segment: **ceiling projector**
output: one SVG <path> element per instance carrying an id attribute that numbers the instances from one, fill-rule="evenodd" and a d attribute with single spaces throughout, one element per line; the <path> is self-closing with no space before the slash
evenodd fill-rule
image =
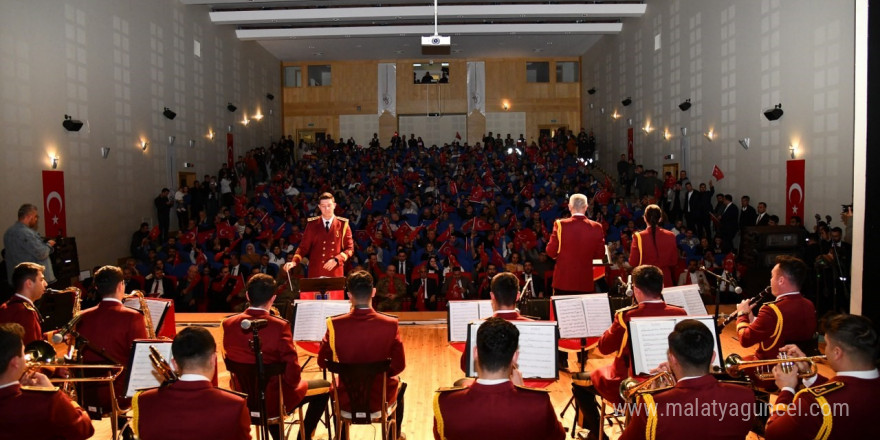
<path id="1" fill-rule="evenodd" d="M 431 36 L 425 36 L 421 37 L 422 55 L 449 55 L 451 52 L 451 37 L 447 36 L 433 35 Z"/>

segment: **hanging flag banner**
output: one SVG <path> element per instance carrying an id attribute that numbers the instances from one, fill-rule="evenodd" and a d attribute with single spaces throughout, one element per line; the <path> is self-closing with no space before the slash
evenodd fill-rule
<path id="1" fill-rule="evenodd" d="M 627 131 L 627 139 L 628 157 L 629 161 L 634 159 L 634 130 L 631 126 Z"/>
<path id="2" fill-rule="evenodd" d="M 390 113 L 393 117 L 396 115 L 396 63 L 378 63 L 378 91 L 377 95 L 378 99 L 378 114 L 380 115 L 386 111 Z"/>
<path id="3" fill-rule="evenodd" d="M 64 185 L 64 176 L 63 171 L 57 171 L 45 170 L 42 172 L 44 204 L 43 211 L 45 214 L 45 236 L 51 238 L 58 236 L 66 236 L 66 211 Z"/>
<path id="4" fill-rule="evenodd" d="M 805 193 L 805 160 L 802 159 L 798 160 L 787 160 L 787 178 L 786 213 L 785 224 L 790 224 L 790 220 L 792 216 L 798 216 L 803 220 Z"/>
<path id="5" fill-rule="evenodd" d="M 467 63 L 467 80 L 468 104 L 468 115 L 475 111 L 478 111 L 485 116 L 486 111 L 485 94 L 485 62 L 481 61 L 471 61 Z"/>
<path id="6" fill-rule="evenodd" d="M 234 148 L 233 135 L 230 131 L 227 134 L 227 165 L 230 169 L 234 169 L 235 160 L 234 155 Z"/>

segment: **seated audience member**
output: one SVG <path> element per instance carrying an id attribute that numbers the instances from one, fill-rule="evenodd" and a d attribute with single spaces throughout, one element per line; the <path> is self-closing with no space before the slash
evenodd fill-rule
<path id="1" fill-rule="evenodd" d="M 396 416 L 398 438 L 401 438 L 401 428 L 404 412 L 404 394 L 407 386 L 397 377 L 405 368 L 405 353 L 398 326 L 397 318 L 376 312 L 372 307 L 372 298 L 376 293 L 371 275 L 363 270 L 351 273 L 348 277 L 347 286 L 353 310 L 348 313 L 332 317 L 327 321 L 328 329 L 321 344 L 318 357 L 318 363 L 321 368 L 325 368 L 328 360 L 343 363 L 368 363 L 391 359 L 390 369 L 387 371 L 386 396 L 390 404 L 397 401 L 397 412 Z M 381 377 L 377 377 L 371 392 L 370 411 L 379 411 L 382 403 Z M 344 384 L 339 383 L 340 408 L 349 410 L 349 401 Z"/>
<path id="2" fill-rule="evenodd" d="M 442 291 L 448 301 L 455 300 L 469 299 L 474 298 L 475 290 L 472 282 L 467 278 L 462 276 L 462 268 L 458 266 L 453 267 L 449 276 L 445 277 L 445 279 Z"/>
<path id="3" fill-rule="evenodd" d="M 57 439 L 82 440 L 93 436 L 94 430 L 90 418 L 82 409 L 65 394 L 52 384 L 46 376 L 38 372 L 28 372 L 24 352 L 24 345 L 22 339 L 25 330 L 16 323 L 0 324 L 0 415 L 0 438 L 11 439 Z"/>
<path id="4" fill-rule="evenodd" d="M 301 370 L 292 337 L 290 324 L 285 320 L 270 315 L 269 311 L 275 299 L 275 280 L 264 274 L 257 274 L 250 279 L 247 286 L 247 298 L 251 306 L 241 313 L 229 317 L 222 321 L 224 350 L 228 359 L 239 363 L 252 364 L 256 363 L 255 356 L 250 344 L 252 338 L 251 332 L 241 328 L 242 320 L 266 319 L 267 323 L 266 327 L 260 330 L 263 361 L 267 364 L 283 362 L 287 365 L 281 379 L 285 409 L 290 411 L 309 403 L 301 429 L 305 430 L 307 438 L 311 438 L 329 399 L 329 393 L 325 392 L 309 395 L 309 391 L 329 389 L 329 383 L 323 380 L 313 380 L 305 381 L 301 379 Z M 277 405 L 269 402 L 278 402 L 278 376 L 272 376 L 266 388 L 267 413 L 269 417 L 277 417 L 280 411 Z M 280 431 L 277 424 L 269 428 L 274 439 L 280 438 Z"/>
<path id="5" fill-rule="evenodd" d="M 641 406 L 641 411 L 635 411 L 620 440 L 686 438 L 693 433 L 699 433 L 700 439 L 742 439 L 747 436 L 752 425 L 755 403 L 755 396 L 751 389 L 740 385 L 719 382 L 710 372 L 710 366 L 714 358 L 715 339 L 707 326 L 699 321 L 688 319 L 678 323 L 668 337 L 667 363 L 660 369 L 671 371 L 678 380 L 671 388 L 637 394 L 636 404 Z M 701 405 L 718 404 L 718 410 L 706 412 L 700 411 Z"/>
<path id="6" fill-rule="evenodd" d="M 519 340 L 519 330 L 512 324 L 501 318 L 493 317 L 485 321 L 478 330 L 474 355 L 478 376 L 477 381 L 468 387 L 441 389 L 434 396 L 434 438 L 454 440 L 461 439 L 564 439 L 565 433 L 552 405 L 547 391 L 522 387 L 522 377 L 516 368 Z"/>
<path id="7" fill-rule="evenodd" d="M 876 424 L 869 422 L 875 414 L 871 401 L 880 394 L 880 374 L 877 369 L 878 335 L 870 320 L 858 315 L 839 314 L 831 318 L 825 328 L 825 353 L 828 363 L 837 374 L 829 379 L 819 375 L 804 379 L 803 383 L 806 388 L 796 393 L 799 371 L 809 371 L 806 363 L 800 363 L 787 374 L 777 365 L 774 369 L 776 384 L 781 389 L 764 434 L 768 440 L 818 438 L 831 440 L 880 437 L 880 431 Z M 786 345 L 779 350 L 793 357 L 804 357 L 803 353 L 794 345 Z"/>
<path id="8" fill-rule="evenodd" d="M 179 380 L 161 387 L 138 392 L 133 399 L 133 407 L 138 408 L 134 413 L 132 424 L 135 433 L 142 440 L 160 439 L 165 440 L 186 440 L 198 438 L 250 439 L 250 418 L 245 396 L 228 390 L 214 387 L 210 379 L 214 373 L 217 361 L 216 343 L 208 330 L 202 327 L 186 327 L 176 335 L 172 344 L 172 365 L 179 375 Z"/>
<path id="9" fill-rule="evenodd" d="M 178 312 L 197 312 L 200 304 L 204 301 L 206 296 L 208 279 L 199 274 L 199 269 L 197 265 L 192 265 L 188 268 L 186 277 L 179 281 L 175 298 L 175 310 Z"/>
<path id="10" fill-rule="evenodd" d="M 419 277 L 410 283 L 410 295 L 413 299 L 412 310 L 428 310 L 432 311 L 436 310 L 437 304 L 437 299 L 440 295 L 440 287 L 437 276 L 429 277 L 426 265 L 423 265 L 418 268 Z"/>
<path id="11" fill-rule="evenodd" d="M 387 266 L 385 275 L 379 279 L 376 288 L 377 292 L 376 303 L 377 310 L 382 311 L 400 311 L 402 302 L 407 296 L 407 290 L 404 282 L 397 273 L 397 266 L 393 264 Z"/>

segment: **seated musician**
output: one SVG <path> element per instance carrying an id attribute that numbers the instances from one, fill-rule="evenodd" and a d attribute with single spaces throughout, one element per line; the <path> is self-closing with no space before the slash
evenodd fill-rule
<path id="1" fill-rule="evenodd" d="M 758 345 L 755 354 L 751 359 L 773 359 L 777 357 L 779 347 L 787 344 L 812 341 L 816 328 L 816 314 L 814 305 L 800 294 L 800 289 L 806 279 L 808 268 L 800 259 L 785 255 L 776 257 L 776 264 L 771 272 L 771 292 L 776 299 L 763 305 L 755 317 L 749 300 L 743 300 L 737 307 L 737 332 L 741 346 L 745 348 Z"/>
<path id="2" fill-rule="evenodd" d="M 621 436 L 620 440 L 686 438 L 690 435 L 698 435 L 700 439 L 745 439 L 752 425 L 755 402 L 754 393 L 748 387 L 720 382 L 709 373 L 714 354 L 715 339 L 709 328 L 699 321 L 688 319 L 678 323 L 668 337 L 667 362 L 659 369 L 672 372 L 677 380 L 673 387 L 660 390 L 648 391 L 636 395 L 636 408 L 632 410 L 632 417 Z"/>
<path id="3" fill-rule="evenodd" d="M 286 363 L 285 371 L 282 377 L 282 388 L 285 410 L 291 411 L 309 402 L 302 428 L 308 439 L 312 436 L 329 399 L 329 392 L 308 393 L 312 390 L 329 390 L 329 382 L 322 380 L 301 381 L 301 370 L 292 337 L 291 326 L 286 320 L 270 315 L 269 311 L 275 299 L 275 281 L 271 276 L 264 274 L 255 274 L 248 282 L 246 295 L 251 306 L 243 312 L 229 317 L 222 322 L 224 350 L 228 359 L 239 363 L 252 364 L 256 363 L 255 355 L 251 348 L 252 332 L 241 328 L 242 320 L 266 319 L 268 324 L 260 332 L 264 364 Z M 272 376 L 266 388 L 267 414 L 269 418 L 277 417 L 279 413 L 278 403 L 278 376 Z M 272 425 L 268 428 L 273 438 L 277 439 L 281 435 L 278 425 Z"/>
<path id="4" fill-rule="evenodd" d="M 165 440 L 186 440 L 200 438 L 250 439 L 250 418 L 245 396 L 234 392 L 214 387 L 210 380 L 215 370 L 217 360 L 216 343 L 208 330 L 202 327 L 186 327 L 176 335 L 172 344 L 172 363 L 179 376 L 179 380 L 160 387 L 138 392 L 133 399 L 134 417 L 132 423 L 135 433 L 142 440 L 160 439 Z"/>
<path id="5" fill-rule="evenodd" d="M 586 384 L 572 383 L 572 391 L 583 417 L 583 426 L 591 431 L 588 438 L 598 438 L 598 430 L 600 426 L 599 411 L 595 398 L 597 394 L 610 402 L 622 403 L 619 394 L 619 385 L 622 380 L 633 375 L 631 364 L 631 348 L 628 341 L 629 320 L 634 317 L 687 315 L 684 309 L 666 304 L 661 297 L 664 280 L 663 272 L 657 266 L 643 265 L 634 269 L 632 273 L 634 292 L 638 305 L 618 310 L 615 314 L 611 327 L 604 332 L 597 344 L 599 352 L 605 355 L 616 353 L 611 364 L 593 371 Z"/>
<path id="6" fill-rule="evenodd" d="M 0 438 L 17 439 L 57 439 L 80 440 L 89 438 L 95 433 L 89 416 L 65 394 L 53 385 L 46 376 L 38 372 L 26 372 L 27 364 L 24 355 L 24 345 L 22 339 L 25 330 L 17 323 L 0 324 L 0 415 Z"/>
<path id="7" fill-rule="evenodd" d="M 398 438 L 401 438 L 401 429 L 404 411 L 403 397 L 407 386 L 397 376 L 402 373 L 406 366 L 404 349 L 399 330 L 398 319 L 375 311 L 372 307 L 372 298 L 376 293 L 371 275 L 362 270 L 349 273 L 347 284 L 352 312 L 335 316 L 327 320 L 327 329 L 319 350 L 318 365 L 325 369 L 328 360 L 344 363 L 368 363 L 391 359 L 390 367 L 387 372 L 386 395 L 389 404 L 397 401 L 396 419 Z M 381 377 L 377 377 L 371 392 L 370 411 L 378 411 L 381 407 Z M 340 408 L 347 410 L 349 400 L 344 386 L 339 384 Z"/>
<path id="8" fill-rule="evenodd" d="M 94 284 L 98 294 L 102 299 L 99 305 L 83 311 L 76 327 L 79 334 L 90 343 L 83 347 L 83 362 L 88 363 L 106 364 L 111 363 L 128 366 L 131 353 L 131 347 L 134 340 L 148 338 L 144 315 L 139 311 L 123 306 L 122 301 L 125 294 L 122 269 L 115 266 L 105 266 L 98 269 L 94 276 Z M 94 390 L 88 393 L 82 392 L 88 409 L 96 399 L 99 403 L 98 413 L 105 413 L 112 410 L 108 385 L 101 383 L 89 388 Z M 127 408 L 130 402 L 125 397 L 125 386 L 129 372 L 127 368 L 114 380 L 114 390 L 119 408 Z M 98 397 L 90 397 L 94 391 L 98 392 Z"/>
<path id="9" fill-rule="evenodd" d="M 37 340 L 42 340 L 43 336 L 41 328 L 41 317 L 34 303 L 42 297 L 47 286 L 44 276 L 44 267 L 35 263 L 25 262 L 17 265 L 13 270 L 12 281 L 15 293 L 11 298 L 0 306 L 0 323 L 18 323 L 24 330 L 23 340 L 25 345 Z"/>
<path id="10" fill-rule="evenodd" d="M 565 433 L 552 405 L 547 391 L 522 387 L 522 377 L 516 367 L 518 355 L 519 331 L 516 326 L 499 317 L 493 317 L 486 320 L 477 331 L 476 345 L 473 354 L 478 374 L 476 382 L 469 386 L 437 390 L 434 399 L 434 439 L 535 439 L 560 440 L 565 437 Z"/>
<path id="11" fill-rule="evenodd" d="M 767 440 L 818 438 L 830 440 L 880 437 L 880 430 L 875 423 L 869 422 L 876 413 L 871 403 L 880 393 L 880 376 L 876 364 L 878 353 L 878 335 L 869 319 L 856 315 L 841 314 L 831 318 L 825 328 L 825 353 L 828 363 L 837 374 L 829 379 L 818 375 L 803 380 L 805 389 L 795 393 L 798 383 L 798 370 L 808 371 L 806 363 L 800 363 L 791 373 L 785 373 L 778 364 L 773 370 L 780 392 L 767 425 L 765 435 Z M 779 349 L 790 357 L 803 357 L 804 353 L 792 344 Z"/>

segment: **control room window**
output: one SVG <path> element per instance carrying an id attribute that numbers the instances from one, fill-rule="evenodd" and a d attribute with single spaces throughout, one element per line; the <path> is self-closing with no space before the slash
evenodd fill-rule
<path id="1" fill-rule="evenodd" d="M 302 70 L 300 66 L 284 66 L 284 87 L 302 87 Z"/>
<path id="2" fill-rule="evenodd" d="M 575 61 L 569 61 L 565 62 L 556 62 L 556 83 L 574 83 L 579 82 L 579 64 Z"/>
<path id="3" fill-rule="evenodd" d="M 309 86 L 331 86 L 331 65 L 310 65 L 308 68 L 308 76 Z"/>
<path id="4" fill-rule="evenodd" d="M 549 62 L 526 62 L 526 78 L 528 83 L 548 83 L 550 80 Z"/>

